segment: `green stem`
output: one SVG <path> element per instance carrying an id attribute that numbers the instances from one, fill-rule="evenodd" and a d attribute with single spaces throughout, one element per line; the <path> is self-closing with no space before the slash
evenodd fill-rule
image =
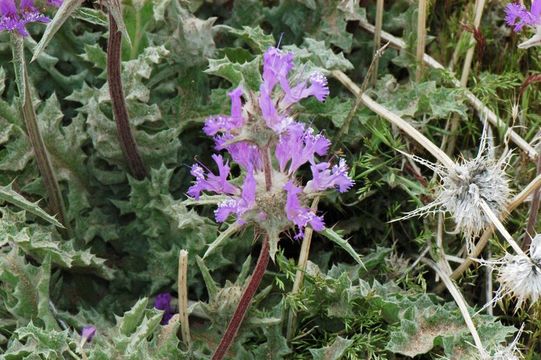
<path id="1" fill-rule="evenodd" d="M 16 71 L 17 85 L 22 100 L 21 113 L 36 160 L 39 171 L 43 179 L 44 185 L 48 195 L 49 207 L 50 212 L 57 217 L 58 221 L 67 227 L 65 215 L 65 208 L 60 188 L 54 172 L 50 158 L 40 132 L 34 107 L 32 101 L 31 89 L 24 55 L 24 51 L 23 38 L 16 34 L 11 34 L 11 40 L 13 47 L 13 54 Z"/>
<path id="2" fill-rule="evenodd" d="M 107 76 L 110 94 L 120 145 L 124 156 L 128 164 L 131 174 L 138 180 L 145 178 L 148 174 L 138 151 L 136 143 L 130 128 L 128 112 L 122 87 L 121 72 L 121 47 L 122 35 L 111 12 L 109 15 L 109 37 L 107 53 Z"/>

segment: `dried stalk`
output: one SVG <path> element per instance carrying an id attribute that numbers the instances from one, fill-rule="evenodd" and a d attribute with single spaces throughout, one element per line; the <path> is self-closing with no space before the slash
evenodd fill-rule
<path id="1" fill-rule="evenodd" d="M 122 34 L 119 30 L 113 15 L 109 12 L 109 38 L 107 52 L 107 77 L 109 89 L 116 125 L 120 146 L 131 173 L 138 180 L 144 179 L 148 175 L 142 159 L 138 151 L 136 142 L 131 131 L 128 112 L 122 87 L 121 72 L 121 50 Z"/>
<path id="2" fill-rule="evenodd" d="M 460 82 L 460 86 L 466 88 L 470 72 L 474 54 L 475 50 L 475 40 L 473 34 L 469 34 L 470 38 L 470 46 L 466 54 L 466 57 L 464 61 Z M 450 135 L 447 149 L 446 153 L 450 155 L 454 152 L 454 150 L 456 143 L 456 133 L 458 129 L 460 120 L 459 116 L 455 114 L 452 118 L 451 122 L 450 131 Z M 474 29 L 478 29 L 480 25 L 481 20 L 485 4 L 485 0 L 477 0 L 475 8 Z"/>
<path id="3" fill-rule="evenodd" d="M 426 41 L 426 37 L 427 31 L 426 31 L 427 5 L 427 0 L 419 0 L 418 9 L 417 35 L 416 60 L 416 81 L 419 82 L 421 81 L 423 73 L 423 67 L 424 65 L 423 58 L 425 51 Z"/>
<path id="4" fill-rule="evenodd" d="M 178 278 L 178 298 L 179 314 L 179 318 L 181 329 L 182 339 L 185 345 L 188 347 L 191 345 L 191 340 L 189 322 L 188 313 L 189 315 L 188 306 L 188 294 L 187 281 L 188 259 L 188 253 L 185 249 L 179 251 Z"/>
<path id="5" fill-rule="evenodd" d="M 313 229 L 310 227 L 305 227 L 304 235 L 300 253 L 299 256 L 296 274 L 291 294 L 295 294 L 298 293 L 303 283 L 304 277 L 306 270 L 307 264 L 311 243 L 313 233 Z M 287 338 L 289 342 L 294 334 L 296 326 L 296 321 L 297 319 L 296 314 L 291 308 L 288 315 L 287 334 Z M 311 209 L 315 212 L 317 208 L 319 201 L 319 196 L 312 201 Z"/>
<path id="6" fill-rule="evenodd" d="M 528 257 L 521 248 L 516 242 L 496 215 L 492 210 L 485 200 L 479 199 L 479 204 L 485 213 L 491 221 L 496 228 L 513 249 L 517 255 L 522 255 Z"/>
<path id="7" fill-rule="evenodd" d="M 460 81 L 455 78 L 451 78 L 452 84 L 458 88 L 462 88 L 467 99 L 470 103 L 477 111 L 482 119 L 486 118 L 492 125 L 499 129 L 505 129 L 509 134 L 510 139 L 529 156 L 530 159 L 535 160 L 538 155 L 538 151 L 531 146 L 530 144 L 514 131 L 507 126 L 504 122 L 479 99 L 467 89 L 461 87 Z M 381 32 L 382 39 L 389 42 L 394 47 L 400 49 L 405 49 L 406 45 L 404 41 L 384 31 Z M 432 68 L 439 69 L 444 69 L 444 66 L 428 55 L 426 53 L 423 57 L 423 61 Z M 374 26 L 361 20 L 360 26 L 370 32 L 374 32 L 375 30 Z"/>
<path id="8" fill-rule="evenodd" d="M 378 50 L 381 44 L 381 35 L 383 19 L 384 7 L 384 0 L 377 0 L 376 7 L 375 29 L 374 34 L 374 60 L 373 64 L 374 70 L 371 78 L 371 82 L 372 86 L 375 86 L 377 79 L 379 64 L 379 57 L 377 56 Z"/>

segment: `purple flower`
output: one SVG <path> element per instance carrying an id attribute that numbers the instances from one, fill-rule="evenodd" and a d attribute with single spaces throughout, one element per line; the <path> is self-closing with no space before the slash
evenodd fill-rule
<path id="1" fill-rule="evenodd" d="M 533 0 L 531 11 L 528 11 L 523 5 L 516 3 L 511 3 L 506 6 L 505 11 L 505 19 L 506 23 L 510 26 L 514 26 L 514 32 L 520 32 L 524 26 L 529 26 L 534 27 L 541 24 L 541 0 Z"/>
<path id="2" fill-rule="evenodd" d="M 335 165 L 331 168 L 329 163 L 325 162 L 310 166 L 311 167 L 313 179 L 307 182 L 304 192 L 316 192 L 325 190 L 331 188 L 337 188 L 339 192 L 346 192 L 353 186 L 354 182 L 348 175 L 348 168 L 344 159 L 340 159 L 339 164 Z"/>
<path id="3" fill-rule="evenodd" d="M 205 122 L 203 130 L 207 136 L 214 136 L 219 133 L 229 134 L 232 130 L 240 128 L 245 123 L 242 114 L 242 102 L 241 98 L 242 94 L 242 90 L 239 86 L 228 94 L 231 100 L 231 116 L 220 115 L 213 117 L 209 117 Z"/>
<path id="4" fill-rule="evenodd" d="M 224 163 L 222 156 L 215 154 L 211 156 L 218 166 L 219 174 L 215 175 L 209 171 L 206 175 L 203 169 L 199 164 L 195 164 L 192 166 L 191 173 L 196 179 L 196 183 L 188 189 L 188 195 L 193 197 L 198 200 L 202 191 L 210 191 L 219 194 L 227 194 L 232 195 L 238 193 L 238 189 L 227 181 L 230 172 L 230 168 L 227 162 Z"/>
<path id="5" fill-rule="evenodd" d="M 14 0 L 0 0 L 0 31 L 8 31 L 12 32 L 17 31 L 22 36 L 27 36 L 28 33 L 25 27 L 28 23 L 37 22 L 47 23 L 50 19 L 42 14 L 40 12 L 35 6 L 33 0 L 21 0 L 18 8 Z"/>
<path id="6" fill-rule="evenodd" d="M 329 94 L 329 91 L 326 78 L 323 74 L 319 73 L 313 73 L 309 79 L 310 84 L 308 87 L 308 81 L 304 81 L 298 84 L 292 88 L 289 88 L 289 85 L 285 86 L 283 84 L 283 89 L 286 95 L 284 99 L 281 103 L 282 107 L 287 107 L 301 100 L 310 96 L 314 96 L 320 102 L 324 101 Z"/>
<path id="7" fill-rule="evenodd" d="M 301 192 L 301 189 L 295 185 L 291 180 L 284 185 L 284 189 L 287 192 L 286 209 L 287 218 L 297 226 L 299 230 L 295 236 L 296 240 L 303 237 L 303 229 L 309 224 L 316 231 L 322 231 L 324 228 L 324 223 L 322 217 L 316 215 L 309 208 L 301 206 L 301 204 L 298 196 Z"/>
<path id="8" fill-rule="evenodd" d="M 83 327 L 81 331 L 81 335 L 82 341 L 86 342 L 84 343 L 88 342 L 92 341 L 92 340 L 96 333 L 96 327 L 92 325 L 87 325 Z"/>
<path id="9" fill-rule="evenodd" d="M 293 53 L 285 53 L 275 47 L 271 47 L 264 53 L 263 60 L 263 82 L 260 90 L 265 90 L 268 95 L 271 94 L 276 84 L 279 82 L 287 81 L 288 72 L 293 68 Z"/>
<path id="10" fill-rule="evenodd" d="M 234 135 L 226 134 L 215 136 L 215 150 L 227 150 L 230 154 L 234 162 L 235 162 L 245 169 L 250 169 L 258 170 L 262 169 L 262 162 L 260 150 L 256 145 L 246 141 L 240 141 L 234 142 Z"/>
<path id="11" fill-rule="evenodd" d="M 242 219 L 242 215 L 251 209 L 255 207 L 256 191 L 256 182 L 252 170 L 249 170 L 245 178 L 240 198 L 230 198 L 219 204 L 215 212 L 216 221 L 223 222 L 232 214 L 236 214 L 238 224 L 243 224 L 246 222 Z"/>
<path id="12" fill-rule="evenodd" d="M 286 174 L 291 175 L 298 170 L 298 168 L 307 162 L 315 164 L 315 154 L 322 156 L 326 154 L 330 145 L 330 141 L 321 134 L 314 135 L 311 128 L 305 129 L 304 124 L 296 123 L 289 127 L 289 131 L 281 136 L 276 147 L 276 156 L 279 163 L 280 171 L 285 172 L 287 164 L 289 163 L 289 169 Z"/>
<path id="13" fill-rule="evenodd" d="M 277 109 L 270 94 L 267 90 L 263 84 L 262 85 L 260 90 L 259 103 L 259 107 L 260 107 L 263 119 L 268 127 L 275 131 L 278 135 L 284 132 L 293 121 L 291 117 L 279 114 Z"/>
<path id="14" fill-rule="evenodd" d="M 172 317 L 174 312 L 174 308 L 172 308 L 171 303 L 172 297 L 170 293 L 161 293 L 156 296 L 154 304 L 154 308 L 155 308 L 159 310 L 163 310 L 164 312 L 161 322 L 162 326 L 163 325 L 167 324 Z"/>

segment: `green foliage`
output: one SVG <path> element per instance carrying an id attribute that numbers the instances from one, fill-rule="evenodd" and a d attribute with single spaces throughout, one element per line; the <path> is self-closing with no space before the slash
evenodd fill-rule
<path id="1" fill-rule="evenodd" d="M 456 152 L 466 156 L 477 153 L 481 122 L 462 91 L 449 81 L 454 71 L 459 77 L 470 37 L 461 24 L 472 23 L 473 4 L 463 1 L 451 6 L 445 2 L 430 2 L 427 52 L 451 69 L 433 71 L 426 65 L 421 82 L 416 81 L 417 9 L 410 0 L 385 1 L 383 29 L 405 40 L 406 49 L 387 48 L 379 61 L 376 83 L 368 80 L 375 47 L 373 34 L 361 28 L 375 20 L 375 2 L 332 0 L 228 1 L 130 0 L 103 4 L 66 0 L 48 24 L 29 25 L 30 36 L 21 41 L 17 56 L 35 60 L 27 64 L 33 103 L 41 132 L 66 204 L 66 230 L 47 211 L 47 196 L 20 113 L 16 74 L 8 34 L 0 32 L 0 319 L 0 358 L 5 359 L 209 359 L 232 315 L 253 267 L 252 246 L 257 250 L 260 230 L 215 222 L 212 210 L 224 197 L 205 195 L 196 201 L 184 195 L 191 183 L 190 164 L 206 162 L 215 149 L 201 131 L 206 116 L 230 113 L 228 91 L 237 86 L 257 92 L 261 83 L 262 55 L 270 45 L 294 53 L 295 64 L 305 72 L 320 71 L 329 77 L 330 95 L 324 103 L 308 98 L 290 109 L 298 120 L 309 124 L 333 141 L 328 160 L 344 157 L 356 184 L 350 192 L 322 197 L 318 212 L 325 215 L 327 230 L 314 234 L 303 284 L 298 292 L 292 293 L 300 244 L 286 235 L 273 240 L 273 258 L 229 356 L 236 359 L 469 359 L 477 356 L 469 330 L 451 296 L 443 292 L 433 293 L 438 281 L 417 262 L 419 256 L 435 256 L 436 220 L 431 217 L 390 222 L 433 199 L 438 182 L 431 170 L 412 163 L 397 150 L 431 159 L 411 138 L 359 103 L 331 74 L 335 70 L 346 72 L 369 96 L 416 127 L 438 146 L 448 142 L 450 119 L 458 118 Z M 486 7 L 479 31 L 488 43 L 482 55 L 476 50 L 468 84 L 473 92 L 530 144 L 538 140 L 540 91 L 533 83 L 517 100 L 520 83 L 541 65 L 535 50 L 519 51 L 514 48 L 518 38 L 502 25 L 503 6 Z M 459 282 L 484 346 L 491 351 L 511 340 L 513 331 L 524 322 L 527 330 L 519 341 L 524 347 L 540 342 L 539 310 L 513 313 L 513 304 L 506 301 L 490 315 L 472 314 L 485 303 L 486 281 L 483 270 L 475 269 Z M 108 86 L 106 49 L 109 10 L 123 29 L 122 80 L 133 135 L 150 176 L 142 181 L 130 177 L 117 137 Z M 155 295 L 169 291 L 177 308 L 178 253 L 183 249 L 189 252 L 188 291 L 192 346 L 181 343 L 178 318 L 162 326 L 162 312 L 152 308 Z M 506 170 L 517 193 L 534 175 L 534 168 L 516 148 Z M 445 220 L 442 234 L 445 253 L 464 257 L 462 239 L 453 232 L 452 220 Z M 528 206 L 518 207 L 506 225 L 516 238 L 522 237 Z M 291 340 L 284 337 L 289 311 L 296 313 L 297 323 Z M 79 333 L 84 325 L 96 325 L 97 335 L 83 344 Z M 492 141 L 497 156 L 506 148 L 504 128 Z M 501 247 L 491 243 L 493 257 L 502 255 Z M 310 178 L 309 166 L 300 169 L 303 180 Z M 535 360 L 535 345 L 523 353 Z"/>

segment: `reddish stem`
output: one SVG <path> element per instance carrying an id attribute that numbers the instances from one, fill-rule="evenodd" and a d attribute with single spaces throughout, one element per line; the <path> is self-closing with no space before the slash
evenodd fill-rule
<path id="1" fill-rule="evenodd" d="M 122 88 L 121 73 L 121 45 L 122 35 L 118 28 L 113 16 L 109 13 L 109 38 L 107 52 L 107 76 L 112 106 L 116 124 L 117 131 L 121 148 L 131 173 L 135 178 L 140 180 L 147 177 L 147 172 L 137 149 L 136 143 L 130 128 L 128 113 Z"/>
<path id="2" fill-rule="evenodd" d="M 266 235 L 263 242 L 257 263 L 254 269 L 253 273 L 249 282 L 244 290 L 238 305 L 219 344 L 212 357 L 212 360 L 219 360 L 223 359 L 233 342 L 246 314 L 252 300 L 261 282 L 266 270 L 269 260 L 269 240 L 268 235 Z"/>

